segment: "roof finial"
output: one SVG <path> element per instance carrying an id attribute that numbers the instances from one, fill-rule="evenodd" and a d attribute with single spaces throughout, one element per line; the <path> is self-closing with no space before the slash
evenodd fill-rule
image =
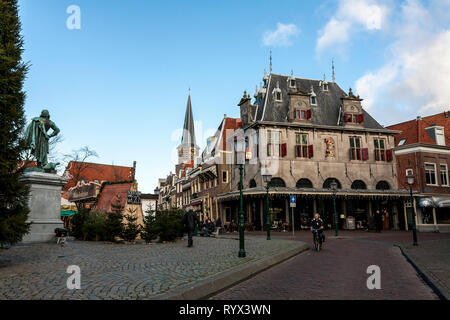
<path id="1" fill-rule="evenodd" d="M 334 57 L 332 60 L 332 82 L 335 83 L 335 74 L 334 61 Z"/>
<path id="2" fill-rule="evenodd" d="M 291 69 L 291 76 L 293 76 L 293 69 Z"/>
<path id="3" fill-rule="evenodd" d="M 188 91 L 189 96 L 191 92 L 191 88 L 189 86 Z"/>
<path id="4" fill-rule="evenodd" d="M 272 50 L 270 50 L 270 74 L 272 74 Z"/>

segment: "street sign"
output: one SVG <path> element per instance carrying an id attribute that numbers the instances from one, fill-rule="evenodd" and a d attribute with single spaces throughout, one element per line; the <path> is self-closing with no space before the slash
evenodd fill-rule
<path id="1" fill-rule="evenodd" d="M 296 196 L 294 195 L 290 195 L 290 207 L 296 207 Z"/>

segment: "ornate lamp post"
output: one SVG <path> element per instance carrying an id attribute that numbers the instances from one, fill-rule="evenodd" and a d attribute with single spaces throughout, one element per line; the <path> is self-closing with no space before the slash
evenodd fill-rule
<path id="1" fill-rule="evenodd" d="M 267 173 L 263 175 L 263 180 L 266 184 L 266 204 L 265 208 L 266 218 L 266 226 L 267 236 L 267 240 L 271 240 L 270 233 L 271 222 L 270 222 L 269 203 L 269 189 L 270 183 L 272 176 L 269 174 Z"/>
<path id="2" fill-rule="evenodd" d="M 239 257 L 241 258 L 246 257 L 245 247 L 244 234 L 244 227 L 245 229 L 244 220 L 243 197 L 243 170 L 244 170 L 242 161 L 237 161 L 239 164 L 240 181 L 239 186 L 240 195 L 239 218 L 239 242 L 240 246 L 238 256 Z M 239 152 L 243 155 L 244 153 L 244 143 L 239 138 L 236 142 L 236 146 Z"/>
<path id="3" fill-rule="evenodd" d="M 418 245 L 417 238 L 416 227 L 416 223 L 415 210 L 413 197 L 412 190 L 412 186 L 414 185 L 415 179 L 414 175 L 409 175 L 406 177 L 407 181 L 408 186 L 409 184 L 410 190 L 410 197 L 412 212 L 412 219 L 413 239 L 413 245 L 416 246 Z"/>
<path id="4" fill-rule="evenodd" d="M 332 191 L 333 195 L 333 201 L 334 215 L 335 233 L 336 238 L 338 235 L 338 221 L 336 207 L 336 196 L 338 184 L 337 183 L 334 179 L 330 184 L 330 187 Z"/>

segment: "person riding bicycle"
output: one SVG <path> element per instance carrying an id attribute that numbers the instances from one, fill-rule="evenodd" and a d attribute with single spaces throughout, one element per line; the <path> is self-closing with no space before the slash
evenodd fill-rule
<path id="1" fill-rule="evenodd" d="M 319 214 L 317 213 L 315 214 L 314 215 L 314 219 L 311 220 L 310 224 L 310 228 L 313 233 L 313 240 L 314 238 L 314 232 L 318 232 L 319 237 L 322 239 L 322 242 L 325 242 L 325 237 L 323 233 L 324 227 L 324 223 Z"/>

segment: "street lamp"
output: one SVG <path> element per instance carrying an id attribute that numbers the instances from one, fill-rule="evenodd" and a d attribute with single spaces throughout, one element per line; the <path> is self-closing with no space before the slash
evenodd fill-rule
<path id="1" fill-rule="evenodd" d="M 239 240 L 240 246 L 238 256 L 240 258 L 246 257 L 244 237 L 244 220 L 243 197 L 243 169 L 244 171 L 242 158 L 240 162 L 237 158 L 236 161 L 239 165 L 240 179 L 239 187 L 240 195 L 239 218 Z M 240 139 L 236 139 L 235 142 L 238 151 L 242 156 L 244 153 L 244 142 Z"/>
<path id="2" fill-rule="evenodd" d="M 414 185 L 415 179 L 414 175 L 412 174 L 411 174 L 406 177 L 406 181 L 410 188 L 410 197 L 412 212 L 412 219 L 413 239 L 413 245 L 416 246 L 418 245 L 417 238 L 416 228 L 415 211 L 413 196 L 412 191 L 412 186 Z"/>
<path id="3" fill-rule="evenodd" d="M 272 176 L 269 174 L 267 173 L 263 175 L 263 180 L 266 184 L 266 204 L 265 208 L 266 218 L 266 226 L 267 236 L 267 240 L 271 240 L 270 233 L 271 222 L 270 222 L 269 203 L 269 188 Z"/>
<path id="4" fill-rule="evenodd" d="M 330 184 L 331 189 L 333 194 L 333 201 L 334 215 L 335 231 L 335 235 L 337 238 L 338 234 L 338 221 L 336 207 L 336 196 L 338 184 L 337 183 L 334 179 Z"/>

